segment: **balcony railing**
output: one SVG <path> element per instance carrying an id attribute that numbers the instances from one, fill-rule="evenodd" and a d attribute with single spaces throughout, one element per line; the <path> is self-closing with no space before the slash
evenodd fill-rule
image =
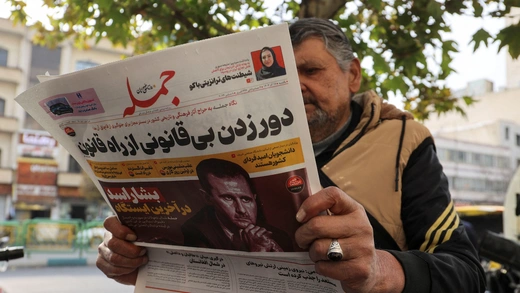
<path id="1" fill-rule="evenodd" d="M 82 184 L 84 179 L 82 174 L 80 173 L 74 173 L 62 172 L 58 174 L 57 185 L 60 187 L 80 187 Z"/>
<path id="2" fill-rule="evenodd" d="M 16 133 L 18 129 L 18 119 L 13 117 L 10 117 L 0 116 L 0 132 L 9 133 Z"/>
<path id="3" fill-rule="evenodd" d="M 12 184 L 14 176 L 13 175 L 13 171 L 12 169 L 4 168 L 0 168 L 0 184 Z"/>
<path id="4" fill-rule="evenodd" d="M 17 85 L 21 83 L 23 78 L 23 74 L 21 69 L 17 68 L 0 66 L 0 81 L 4 82 L 17 84 Z"/>

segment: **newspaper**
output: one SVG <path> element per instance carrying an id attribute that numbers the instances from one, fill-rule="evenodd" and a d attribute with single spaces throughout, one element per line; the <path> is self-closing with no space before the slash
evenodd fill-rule
<path id="1" fill-rule="evenodd" d="M 121 222 L 137 234 L 137 244 L 149 247 L 150 263 L 140 271 L 136 292 L 148 292 L 151 287 L 199 292 L 256 292 L 334 292 L 340 288 L 337 282 L 316 275 L 306 253 L 295 244 L 294 233 L 299 225 L 295 219 L 296 210 L 305 199 L 320 188 L 287 23 L 187 44 L 56 77 L 44 77 L 40 83 L 18 96 L 15 100 L 70 152 L 93 181 Z M 207 193 L 199 180 L 197 166 L 211 158 L 237 165 L 248 173 L 254 194 L 249 213 L 256 229 L 265 229 L 263 242 L 243 233 L 250 228 L 241 227 L 240 234 L 241 248 L 224 243 L 233 233 L 226 229 L 221 216 L 214 216 L 222 207 L 210 205 Z M 262 75 L 261 50 L 267 46 L 280 70 L 275 75 Z M 257 283 L 270 284 L 270 290 L 260 290 Z M 224 239 L 215 245 L 210 236 Z"/>
<path id="2" fill-rule="evenodd" d="M 267 292 L 307 292 L 312 293 L 319 292 L 330 293 L 343 292 L 339 282 L 317 274 L 314 269 L 314 263 L 307 259 L 292 259 L 218 254 L 207 252 L 190 252 L 161 249 L 151 249 L 148 254 L 150 258 L 149 263 L 140 269 L 135 290 L 136 293 L 179 292 L 254 292 L 262 293 Z"/>

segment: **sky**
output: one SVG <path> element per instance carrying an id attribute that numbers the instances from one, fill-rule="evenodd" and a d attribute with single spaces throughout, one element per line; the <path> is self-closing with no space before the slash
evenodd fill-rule
<path id="1" fill-rule="evenodd" d="M 467 16 L 458 16 L 450 19 L 452 32 L 446 36 L 458 42 L 459 52 L 454 55 L 452 67 L 458 72 L 449 76 L 447 80 L 447 85 L 454 89 L 460 89 L 465 87 L 468 82 L 480 79 L 486 79 L 494 82 L 495 90 L 505 87 L 506 83 L 506 58 L 507 48 L 504 48 L 498 53 L 498 44 L 491 44 L 487 48 L 482 45 L 476 52 L 473 52 L 473 44 L 469 45 L 472 35 L 481 28 L 487 29 L 493 36 L 501 29 L 505 27 L 505 21 L 502 19 L 493 19 L 489 17 L 485 19 L 479 19 Z"/>
<path id="2" fill-rule="evenodd" d="M 482 27 L 486 29 L 492 34 L 496 34 L 499 30 L 505 26 L 504 20 L 488 18 L 478 19 L 467 16 L 453 16 L 446 20 L 451 24 L 452 32 L 445 36 L 458 42 L 459 53 L 454 54 L 454 59 L 451 67 L 457 71 L 449 76 L 446 81 L 447 86 L 455 90 L 464 88 L 468 82 L 480 79 L 486 79 L 492 81 L 495 87 L 495 91 L 506 86 L 506 50 L 505 48 L 498 54 L 498 44 L 493 44 L 488 47 L 482 46 L 475 52 L 469 44 L 471 37 L 476 31 Z M 42 1 L 38 0 L 27 0 L 32 5 L 28 5 L 27 11 L 29 15 L 37 19 L 44 19 L 40 5 Z M 272 12 L 284 0 L 264 0 L 264 7 L 268 7 Z M 7 17 L 9 13 L 9 9 L 6 4 L 5 0 L 0 0 L 0 17 Z"/>

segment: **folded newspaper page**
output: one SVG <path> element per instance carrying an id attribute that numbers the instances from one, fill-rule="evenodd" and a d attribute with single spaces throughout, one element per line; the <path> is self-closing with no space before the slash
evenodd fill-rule
<path id="1" fill-rule="evenodd" d="M 246 292 L 250 293 L 281 292 L 291 293 L 302 292 L 314 293 L 318 292 L 331 293 L 338 293 L 343 291 L 339 282 L 317 274 L 314 269 L 314 263 L 308 259 L 258 257 L 254 256 L 217 254 L 209 252 L 191 252 L 156 248 L 147 250 L 150 259 L 148 264 L 140 269 L 134 293 L 181 292 L 212 293 L 217 292 Z"/>
<path id="2" fill-rule="evenodd" d="M 169 263 L 158 270 L 165 274 L 182 271 L 179 281 L 189 287 L 210 275 L 217 279 L 224 273 L 229 282 L 207 284 L 205 289 L 222 286 L 222 292 L 261 292 L 244 290 L 259 280 L 236 273 L 266 276 L 276 286 L 294 289 L 278 292 L 300 292 L 291 284 L 299 279 L 292 275 L 302 269 L 302 278 L 311 283 L 334 284 L 311 272 L 306 254 L 295 244 L 294 233 L 299 225 L 294 217 L 301 203 L 320 188 L 287 24 L 283 24 L 191 43 L 56 77 L 46 77 L 44 81 L 18 96 L 15 100 L 68 150 L 94 182 L 121 222 L 137 234 L 137 244 L 161 249 L 150 249 L 151 263 L 142 275 L 158 275 L 155 261 Z M 289 268 L 285 271 L 263 268 L 262 272 L 272 271 L 274 276 L 254 273 L 263 264 Z M 217 258 L 218 268 L 207 264 L 205 256 Z M 295 264 L 283 262 L 290 257 L 303 262 Z M 163 278 L 157 277 L 154 282 L 160 283 Z M 250 263 L 262 263 L 257 268 Z M 270 262 L 273 257 L 284 258 Z M 171 263 L 163 256 L 167 253 Z M 195 286 L 197 292 L 204 292 Z"/>

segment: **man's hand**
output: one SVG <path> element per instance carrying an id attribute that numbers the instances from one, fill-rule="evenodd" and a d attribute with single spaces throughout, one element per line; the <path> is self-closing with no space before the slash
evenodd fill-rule
<path id="1" fill-rule="evenodd" d="M 404 272 L 398 261 L 388 252 L 375 249 L 373 231 L 364 209 L 360 204 L 336 187 L 329 187 L 307 198 L 300 208 L 297 214 L 297 220 L 303 224 L 296 232 L 295 236 L 297 244 L 302 248 L 309 249 L 309 256 L 315 263 L 316 273 L 341 281 L 343 289 L 347 292 L 371 293 L 382 292 L 401 292 L 404 288 Z M 327 251 L 333 238 L 338 240 L 343 252 L 343 257 L 341 261 L 330 261 L 327 257 Z M 331 211 L 334 215 L 323 215 L 327 209 Z"/>
<path id="2" fill-rule="evenodd" d="M 114 215 L 105 219 L 104 226 L 107 231 L 104 236 L 104 241 L 98 246 L 98 255 L 96 263 L 97 267 L 108 277 L 113 279 L 120 283 L 128 285 L 135 285 L 137 277 L 138 268 L 148 262 L 148 258 L 146 255 L 146 249 L 135 245 L 130 241 L 136 241 L 136 235 L 127 227 L 121 224 Z"/>
<path id="3" fill-rule="evenodd" d="M 244 241 L 250 252 L 283 252 L 280 246 L 271 238 L 272 234 L 271 232 L 262 227 L 257 226 L 250 224 L 242 231 L 242 237 Z"/>

